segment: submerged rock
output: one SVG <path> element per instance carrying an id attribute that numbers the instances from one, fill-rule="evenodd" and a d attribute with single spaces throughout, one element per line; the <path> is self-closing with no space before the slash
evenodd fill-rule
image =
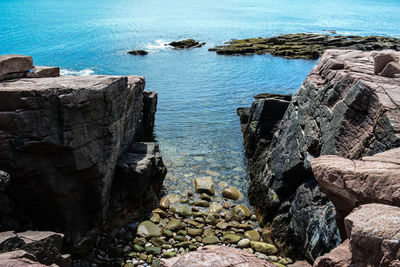
<path id="1" fill-rule="evenodd" d="M 222 191 L 222 194 L 224 198 L 235 200 L 238 200 L 241 196 L 240 192 L 235 188 L 233 187 L 229 188 L 227 188 Z"/>
<path id="2" fill-rule="evenodd" d="M 215 51 L 219 54 L 229 55 L 238 54 L 264 54 L 268 53 L 276 56 L 280 56 L 288 58 L 293 58 L 316 59 L 320 57 L 326 49 L 355 49 L 364 51 L 389 49 L 400 50 L 400 39 L 378 36 L 369 36 L 365 37 L 357 36 L 327 35 L 321 34 L 299 33 L 297 34 L 286 34 L 268 38 L 254 38 L 238 40 L 233 40 L 226 43 L 226 45 L 210 48 L 209 51 Z"/>
<path id="3" fill-rule="evenodd" d="M 202 177 L 200 178 L 196 178 L 194 181 L 195 192 L 198 193 L 206 193 L 210 195 L 214 195 L 215 191 L 214 190 L 214 185 L 213 181 L 211 177 Z"/>

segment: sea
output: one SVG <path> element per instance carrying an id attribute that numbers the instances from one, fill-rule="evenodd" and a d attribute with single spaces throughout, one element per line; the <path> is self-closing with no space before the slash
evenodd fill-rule
<path id="1" fill-rule="evenodd" d="M 193 189 L 193 178 L 211 175 L 218 191 L 227 185 L 237 187 L 244 195 L 243 202 L 247 202 L 246 193 L 249 181 L 247 173 L 240 124 L 236 111 L 237 107 L 250 106 L 254 95 L 264 92 L 294 94 L 317 61 L 309 60 L 290 60 L 269 55 L 233 56 L 218 55 L 214 52 L 208 52 L 209 48 L 233 39 L 274 36 L 279 34 L 305 32 L 320 33 L 335 31 L 340 34 L 363 35 L 380 35 L 400 38 L 400 0 L 206 0 L 78 0 L 0 0 L 0 54 L 23 54 L 33 56 L 35 65 L 59 66 L 63 75 L 141 75 L 146 77 L 146 89 L 157 91 L 159 95 L 155 129 L 155 136 L 159 143 L 164 161 L 169 170 L 163 190 L 166 195 Z M 206 43 L 205 47 L 187 50 L 175 50 L 165 45 L 171 41 L 192 38 Z M 145 56 L 132 56 L 125 52 L 142 48 L 150 53 Z"/>

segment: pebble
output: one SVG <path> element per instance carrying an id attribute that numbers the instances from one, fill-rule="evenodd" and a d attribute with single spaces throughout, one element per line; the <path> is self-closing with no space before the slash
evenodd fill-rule
<path id="1" fill-rule="evenodd" d="M 228 199 L 237 200 L 241 197 L 241 195 L 237 189 L 233 187 L 229 187 L 231 188 L 227 188 L 222 191 L 222 193 L 223 197 Z"/>
<path id="2" fill-rule="evenodd" d="M 237 245 L 239 248 L 246 248 L 250 246 L 250 240 L 246 238 L 241 240 L 240 240 Z"/>
<path id="3" fill-rule="evenodd" d="M 170 201 L 168 197 L 167 196 L 163 196 L 165 197 L 162 197 L 159 203 L 159 207 L 162 209 L 168 209 L 170 205 Z"/>

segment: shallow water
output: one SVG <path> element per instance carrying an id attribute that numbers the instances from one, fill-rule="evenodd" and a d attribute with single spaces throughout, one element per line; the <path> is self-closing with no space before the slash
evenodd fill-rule
<path id="1" fill-rule="evenodd" d="M 152 0 L 116 0 L 112 1 L 98 0 L 35 0 L 0 0 L 0 54 L 27 54 L 34 57 L 36 65 L 53 65 L 63 67 L 63 74 L 84 75 L 96 74 L 143 75 L 147 80 L 147 89 L 159 91 L 159 100 L 155 132 L 169 171 L 165 188 L 167 193 L 178 192 L 192 186 L 192 178 L 199 176 L 213 176 L 216 183 L 224 181 L 246 191 L 248 181 L 239 122 L 235 112 L 237 107 L 251 105 L 253 95 L 263 92 L 294 93 L 314 65 L 315 61 L 289 60 L 267 55 L 243 56 L 219 56 L 206 49 L 230 39 L 274 35 L 283 33 L 336 31 L 343 33 L 365 35 L 375 34 L 399 37 L 400 13 L 400 1 L 355 0 L 279 0 L 246 0 L 196 1 L 174 0 L 168 2 Z M 184 38 L 194 38 L 208 43 L 204 48 L 185 51 L 175 51 L 163 45 L 167 42 Z M 141 58 L 124 53 L 131 49 L 148 49 L 150 54 Z"/>

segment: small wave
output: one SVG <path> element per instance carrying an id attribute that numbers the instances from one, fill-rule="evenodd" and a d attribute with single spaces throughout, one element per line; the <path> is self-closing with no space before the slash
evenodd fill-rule
<path id="1" fill-rule="evenodd" d="M 61 75 L 65 75 L 82 76 L 88 76 L 94 74 L 94 70 L 90 69 L 85 69 L 78 71 L 71 70 L 67 69 L 61 69 L 60 72 Z"/>
<path id="2" fill-rule="evenodd" d="M 146 49 L 153 50 L 159 50 L 168 48 L 167 42 L 161 39 L 160 39 L 158 40 L 157 40 L 153 43 L 149 43 L 146 45 Z"/>

